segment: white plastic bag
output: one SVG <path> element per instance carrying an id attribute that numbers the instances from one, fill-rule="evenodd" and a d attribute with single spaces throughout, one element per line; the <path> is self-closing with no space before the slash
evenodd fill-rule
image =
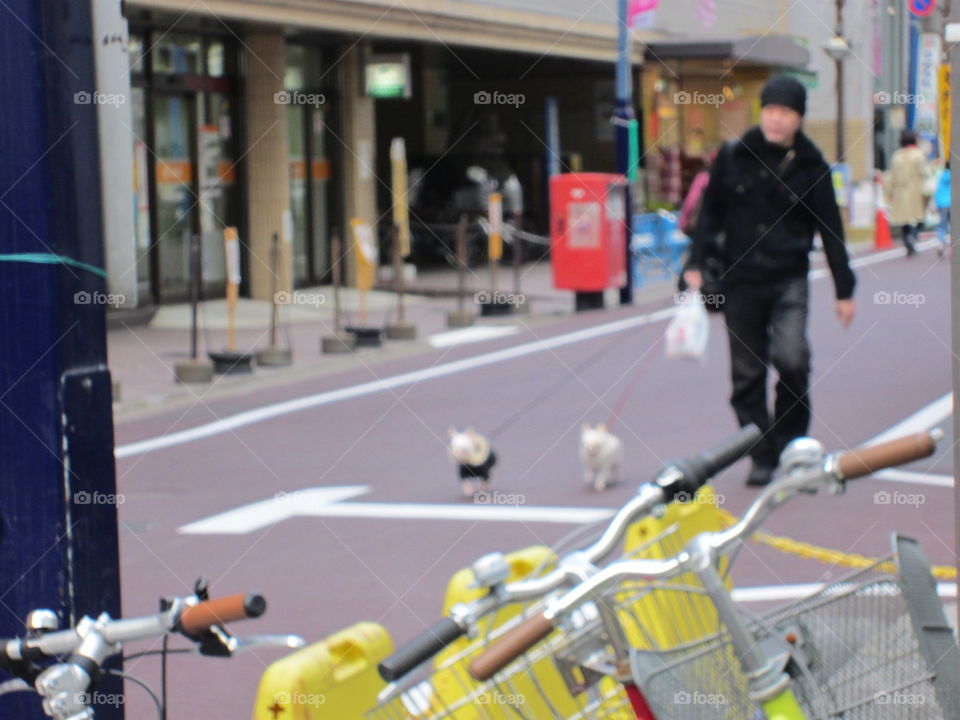
<path id="1" fill-rule="evenodd" d="M 665 340 L 665 356 L 670 359 L 690 359 L 704 362 L 709 330 L 709 317 L 699 292 L 685 292 L 680 298 L 680 304 L 673 319 L 667 328 Z"/>

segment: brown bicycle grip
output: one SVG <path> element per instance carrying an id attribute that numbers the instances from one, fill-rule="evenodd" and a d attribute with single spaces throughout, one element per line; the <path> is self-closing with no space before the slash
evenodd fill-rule
<path id="1" fill-rule="evenodd" d="M 192 635 L 201 633 L 214 625 L 218 625 L 235 620 L 258 617 L 266 610 L 266 602 L 262 595 L 238 593 L 227 597 L 204 601 L 184 609 L 179 619 L 179 628 L 184 632 Z"/>
<path id="2" fill-rule="evenodd" d="M 471 662 L 469 666 L 469 673 L 475 680 L 486 681 L 517 657 L 531 648 L 550 634 L 554 628 L 552 622 L 541 613 L 537 614 L 525 620 L 502 636 Z"/>
<path id="3" fill-rule="evenodd" d="M 896 466 L 932 455 L 936 447 L 936 440 L 930 432 L 921 432 L 869 447 L 856 449 L 843 453 L 838 459 L 838 468 L 841 476 L 845 479 L 852 479 L 864 476 L 885 468 Z"/>

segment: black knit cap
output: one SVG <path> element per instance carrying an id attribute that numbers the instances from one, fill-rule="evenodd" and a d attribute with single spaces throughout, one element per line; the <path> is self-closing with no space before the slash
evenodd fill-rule
<path id="1" fill-rule="evenodd" d="M 786 106 L 794 110 L 802 116 L 806 113 L 806 89 L 798 80 L 792 77 L 783 75 L 777 75 L 770 78 L 765 85 L 761 93 L 761 106 L 773 104 Z"/>

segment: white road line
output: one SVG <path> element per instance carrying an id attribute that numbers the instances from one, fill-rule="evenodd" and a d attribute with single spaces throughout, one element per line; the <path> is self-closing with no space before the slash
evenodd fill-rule
<path id="1" fill-rule="evenodd" d="M 805 598 L 821 590 L 826 585 L 817 583 L 799 584 L 734 588 L 732 593 L 734 601 L 742 603 L 779 601 Z M 953 583 L 938 583 L 937 590 L 940 597 L 956 598 L 957 594 L 957 585 Z"/>
<path id="2" fill-rule="evenodd" d="M 289 401 L 268 405 L 185 430 L 116 447 L 115 456 L 118 460 L 199 440 L 287 414 L 401 387 L 482 367 L 632 329 L 669 319 L 676 310 L 671 307 L 633 318 L 607 323 L 590 328 L 457 361 Z M 851 265 L 855 267 L 876 263 L 902 256 L 902 250 L 891 250 L 852 260 Z M 811 279 L 818 279 L 827 275 L 825 268 L 811 272 Z M 922 242 L 918 247 L 926 247 Z M 925 241 L 930 244 L 936 241 Z"/>
<path id="3" fill-rule="evenodd" d="M 953 412 L 953 392 L 949 392 L 865 443 L 866 446 L 874 445 L 909 434 L 919 432 L 934 427 L 939 423 L 948 418 Z"/>
<path id="4" fill-rule="evenodd" d="M 949 392 L 863 444 L 866 447 L 932 428 L 950 417 L 953 411 L 953 393 Z M 875 473 L 870 477 L 882 481 L 944 487 L 954 487 L 954 480 L 953 476 L 904 470 L 896 468 L 889 468 Z"/>
<path id="5" fill-rule="evenodd" d="M 954 484 L 953 476 L 927 473 L 914 472 L 892 468 L 888 469 L 873 473 L 872 478 L 885 481 L 901 483 L 925 485 L 952 488 Z"/>
<path id="6" fill-rule="evenodd" d="M 905 257 L 903 248 L 895 248 L 893 249 L 874 253 L 851 260 L 851 267 L 862 267 L 871 265 L 893 259 Z M 812 280 L 820 279 L 829 276 L 829 270 L 826 266 L 812 270 L 807 277 Z M 939 241 L 932 239 L 915 244 L 916 248 L 920 251 L 935 247 Z"/>
<path id="7" fill-rule="evenodd" d="M 616 333 L 623 332 L 668 319 L 674 314 L 676 308 L 670 307 L 632 318 L 613 322 L 456 361 L 335 390 L 261 407 L 186 430 L 121 446 L 115 448 L 115 457 L 120 459 L 175 446 L 231 431 L 249 425 L 287 414 L 380 392 L 487 366 Z"/>
<path id="8" fill-rule="evenodd" d="M 478 326 L 436 334 L 429 336 L 429 342 L 432 347 L 441 348 L 466 344 L 509 336 L 519 332 L 520 328 L 514 324 L 506 326 Z"/>
<path id="9" fill-rule="evenodd" d="M 615 510 L 602 508 L 546 507 L 515 505 L 453 504 L 375 503 L 347 503 L 342 501 L 368 493 L 369 489 L 365 485 L 309 488 L 290 493 L 281 493 L 272 498 L 250 504 L 187 524 L 177 531 L 182 534 L 245 534 L 296 517 L 359 518 L 417 520 L 455 520 L 464 521 L 583 524 L 606 520 L 614 514 Z"/>

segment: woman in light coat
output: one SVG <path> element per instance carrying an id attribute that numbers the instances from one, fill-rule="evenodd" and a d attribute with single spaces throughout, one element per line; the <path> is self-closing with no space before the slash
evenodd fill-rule
<path id="1" fill-rule="evenodd" d="M 908 257 L 915 254 L 914 241 L 918 240 L 920 229 L 926 213 L 927 199 L 924 195 L 927 175 L 927 163 L 923 151 L 918 147 L 916 134 L 910 130 L 904 130 L 901 135 L 900 148 L 893 155 L 890 169 L 887 174 L 885 185 L 888 205 L 890 206 L 890 222 L 893 227 L 901 227 L 904 244 Z"/>

